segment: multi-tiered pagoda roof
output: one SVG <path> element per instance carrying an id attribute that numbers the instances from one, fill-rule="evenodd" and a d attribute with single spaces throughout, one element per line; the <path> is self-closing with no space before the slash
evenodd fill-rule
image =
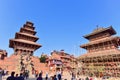
<path id="1" fill-rule="evenodd" d="M 105 54 L 104 53 L 106 54 L 107 53 L 103 51 L 108 51 L 106 52 L 113 53 L 111 52 L 106 50 L 109 50 L 104 48 L 107 48 L 104 46 L 112 47 L 110 46 L 115 46 L 113 47 L 117 49 L 120 44 L 120 37 L 116 36 L 111 36 L 117 33 L 116 32 L 112 27 L 111 25 L 110 27 L 106 28 L 99 28 L 95 29 L 92 33 L 89 34 L 84 36 L 84 38 L 85 38 L 89 40 L 89 42 L 80 46 L 80 47 L 85 49 L 89 52 L 85 54 L 82 54 L 87 56 L 87 54 L 89 58 L 90 57 L 93 52 L 93 56 L 97 55 L 97 52 L 99 56 L 100 54 L 99 53 L 103 54 L 101 53 Z M 101 45 L 103 49 L 99 50 L 97 50 L 95 49 L 100 49 L 100 47 Z M 95 51 L 96 54 L 94 54 Z M 94 50 L 92 50 L 93 48 Z M 91 54 L 89 54 L 90 52 Z M 81 55 L 80 57 L 82 57 Z M 93 51 L 90 51 L 91 50 Z"/>
<path id="2" fill-rule="evenodd" d="M 92 76 L 92 75 L 96 77 L 102 77 L 104 75 L 114 77 L 120 77 L 120 66 L 119 68 L 120 64 L 120 48 L 119 50 L 120 42 L 120 37 L 116 36 L 112 36 L 117 33 L 116 32 L 113 28 L 111 25 L 110 27 L 106 28 L 98 28 L 96 29 L 91 33 L 83 37 L 89 40 L 89 42 L 80 46 L 82 48 L 86 49 L 87 51 L 86 53 L 82 55 L 78 58 L 79 62 L 80 63 L 81 63 L 80 71 L 81 75 L 85 75 Z"/>
<path id="3" fill-rule="evenodd" d="M 36 28 L 32 25 L 35 25 L 31 22 L 26 22 L 26 24 L 24 24 L 22 28 L 21 27 L 20 32 L 16 32 L 15 37 L 14 39 L 10 39 L 10 43 L 9 46 L 10 48 L 14 48 L 15 52 L 21 51 L 22 53 L 22 51 L 27 52 L 33 53 L 34 51 L 41 47 L 41 45 L 35 42 L 39 39 L 36 35 L 35 37 L 36 31 L 34 29 Z"/>

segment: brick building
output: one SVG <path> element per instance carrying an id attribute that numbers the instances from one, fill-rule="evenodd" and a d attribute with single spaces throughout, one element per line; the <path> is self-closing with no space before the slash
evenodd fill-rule
<path id="1" fill-rule="evenodd" d="M 74 66 L 73 66 L 76 61 L 75 62 L 75 57 L 74 56 L 64 52 L 64 50 L 59 51 L 53 50 L 55 51 L 51 52 L 51 56 L 49 56 L 49 57 L 46 62 L 47 62 L 48 66 L 51 71 L 55 71 L 60 70 L 61 72 L 61 70 L 65 71 L 69 71 L 73 70 Z"/>

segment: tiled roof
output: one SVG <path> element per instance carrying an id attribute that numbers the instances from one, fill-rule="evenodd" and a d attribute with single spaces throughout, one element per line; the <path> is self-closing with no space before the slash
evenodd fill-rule
<path id="1" fill-rule="evenodd" d="M 41 46 L 41 45 L 34 42 L 21 39 L 10 39 L 10 41 L 20 42 L 28 44 L 36 45 L 37 46 Z"/>
<path id="2" fill-rule="evenodd" d="M 34 31 L 34 29 L 30 29 L 25 27 L 22 28 L 32 31 Z"/>
<path id="3" fill-rule="evenodd" d="M 20 31 L 25 30 L 31 31 L 32 32 L 36 32 L 36 31 L 26 28 L 21 28 Z"/>
<path id="4" fill-rule="evenodd" d="M 84 54 L 79 57 L 80 58 L 93 57 L 103 56 L 108 55 L 116 54 L 120 54 L 120 50 L 116 49 L 113 49 L 109 50 L 105 50 L 96 52 L 88 53 Z"/>
<path id="5" fill-rule="evenodd" d="M 48 58 L 51 59 L 61 60 L 60 56 L 58 55 L 53 55 Z"/>
<path id="6" fill-rule="evenodd" d="M 72 57 L 65 55 L 67 56 L 59 56 L 62 58 L 66 58 L 70 59 Z"/>
<path id="7" fill-rule="evenodd" d="M 0 52 L 3 52 L 2 48 L 1 50 L 0 48 Z"/>
<path id="8" fill-rule="evenodd" d="M 94 35 L 108 30 L 111 34 L 116 34 L 116 32 L 112 27 L 111 25 L 110 27 L 106 28 L 100 28 L 95 30 L 91 33 L 87 35 L 83 36 L 86 38 L 87 38 Z"/>
<path id="9" fill-rule="evenodd" d="M 73 68 L 73 64 L 66 64 L 65 67 Z"/>
<path id="10" fill-rule="evenodd" d="M 27 21 L 26 24 L 32 24 L 32 26 L 35 24 L 29 21 Z"/>
<path id="11" fill-rule="evenodd" d="M 17 34 L 25 35 L 28 36 L 36 38 L 39 38 L 33 35 L 21 32 L 17 32 Z"/>
<path id="12" fill-rule="evenodd" d="M 114 36 L 116 37 L 111 37 L 113 36 L 109 37 L 108 37 L 97 40 L 88 42 L 87 44 L 84 44 L 79 47 L 82 47 L 83 48 L 87 46 L 100 43 L 113 40 L 118 39 L 120 39 L 120 37 Z"/>

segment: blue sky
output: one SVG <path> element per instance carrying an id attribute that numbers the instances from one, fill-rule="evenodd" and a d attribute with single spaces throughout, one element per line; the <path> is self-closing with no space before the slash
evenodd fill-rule
<path id="1" fill-rule="evenodd" d="M 82 37 L 83 36 L 90 33 L 91 32 L 95 29 L 97 24 L 98 25 L 104 27 L 109 27 L 111 24 L 116 31 L 117 31 L 117 35 L 120 36 L 120 0 L 28 0 L 1 0 L 0 3 L 0 49 L 8 50 L 7 51 L 10 56 L 13 52 L 13 48 L 9 48 L 9 39 L 14 38 L 16 32 L 19 32 L 20 29 L 26 21 L 30 21 L 33 22 L 37 32 L 36 37 L 37 35 L 40 39 L 36 42 L 42 45 L 42 47 L 36 51 L 35 51 L 34 55 L 39 56 L 40 56 L 42 52 L 43 52 L 49 55 L 52 50 L 59 50 L 64 49 L 66 53 L 74 54 L 74 52 L 76 56 L 78 56 L 84 53 L 84 50 L 79 48 L 80 45 L 85 43 L 88 42 L 87 40 Z"/>

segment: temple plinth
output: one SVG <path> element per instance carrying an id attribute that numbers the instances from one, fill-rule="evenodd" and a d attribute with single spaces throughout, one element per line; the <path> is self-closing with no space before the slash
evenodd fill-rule
<path id="1" fill-rule="evenodd" d="M 116 32 L 112 27 L 111 25 L 110 27 L 106 28 L 98 28 L 91 33 L 89 34 L 84 36 L 84 38 L 88 39 L 89 41 L 89 42 L 80 46 L 82 48 L 86 49 L 87 51 L 88 52 L 82 55 L 78 58 L 79 62 L 80 64 L 81 62 L 81 66 L 79 70 L 80 70 L 81 74 L 81 75 L 96 76 L 102 77 L 104 75 L 114 77 L 120 77 L 120 52 L 119 48 L 120 44 L 120 37 L 116 36 L 112 36 L 116 34 Z"/>

